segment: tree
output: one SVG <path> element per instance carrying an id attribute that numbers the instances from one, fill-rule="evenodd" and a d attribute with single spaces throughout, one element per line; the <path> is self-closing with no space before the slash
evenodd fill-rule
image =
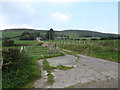
<path id="1" fill-rule="evenodd" d="M 26 61 L 28 57 L 27 53 L 24 52 L 20 53 L 20 50 L 16 48 L 10 48 L 7 50 L 2 50 L 2 54 L 3 60 L 2 70 L 12 70 L 10 69 L 15 70 L 16 70 L 22 66 L 22 65 L 25 61 L 25 59 Z"/>
<path id="2" fill-rule="evenodd" d="M 21 36 L 29 35 L 30 33 L 27 31 L 26 31 L 22 33 Z"/>
<path id="3" fill-rule="evenodd" d="M 14 46 L 14 40 L 4 40 L 2 43 L 3 46 Z"/>
<path id="4" fill-rule="evenodd" d="M 55 36 L 54 30 L 51 28 L 46 34 L 46 38 L 50 40 L 54 40 Z"/>
<path id="5" fill-rule="evenodd" d="M 20 40 L 35 40 L 37 36 L 37 33 L 33 32 L 23 32 L 20 37 Z"/>
<path id="6" fill-rule="evenodd" d="M 39 37 L 40 37 L 40 32 L 36 32 L 36 36 Z"/>
<path id="7" fill-rule="evenodd" d="M 49 32 L 50 34 L 49 30 L 46 34 L 46 39 L 50 39 L 49 36 L 50 36 Z"/>

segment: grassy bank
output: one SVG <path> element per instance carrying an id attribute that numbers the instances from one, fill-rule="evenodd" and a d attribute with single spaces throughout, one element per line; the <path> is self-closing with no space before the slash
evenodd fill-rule
<path id="1" fill-rule="evenodd" d="M 9 59 L 10 61 L 9 62 L 7 61 L 8 63 L 5 62 L 3 63 L 4 67 L 3 65 L 2 78 L 2 88 L 21 88 L 31 81 L 39 77 L 41 76 L 39 75 L 41 75 L 39 70 L 37 69 L 38 67 L 34 61 L 33 62 L 34 58 L 29 56 L 26 54 L 22 54 L 22 55 L 18 53 L 17 56 L 18 54 L 18 58 L 11 54 L 9 55 L 5 54 L 3 54 L 8 56 L 10 57 Z M 7 60 L 5 59 L 6 57 L 4 56 L 4 60 Z M 14 58 L 14 60 L 11 59 L 11 61 L 10 58 Z"/>
<path id="2" fill-rule="evenodd" d="M 43 61 L 43 71 L 44 69 L 47 73 L 47 84 L 53 84 L 54 82 L 54 77 L 52 73 L 51 74 L 52 70 L 52 65 L 51 67 L 49 63 L 45 58 Z"/>
<path id="3" fill-rule="evenodd" d="M 27 55 L 24 56 L 23 54 L 23 56 L 27 58 L 23 58 L 20 63 L 22 63 L 19 69 L 15 70 L 13 68 L 6 71 L 5 69 L 2 73 L 3 74 L 2 81 L 3 79 L 2 86 L 4 88 L 33 88 L 33 84 L 35 81 L 37 79 L 41 77 L 41 70 L 40 72 L 39 67 L 37 63 L 36 62 L 36 61 L 41 59 L 44 58 L 50 58 L 52 57 L 64 55 L 64 54 L 58 51 L 55 53 L 49 53 L 49 52 L 46 47 L 37 46 L 35 45 L 35 41 L 30 40 L 32 41 L 27 40 L 29 41 L 25 41 L 14 39 L 16 44 L 26 44 L 31 46 L 25 46 L 25 48 L 27 51 Z M 13 46 L 11 47 L 3 47 L 3 51 L 7 51 L 8 49 L 13 48 L 20 50 L 21 48 L 21 46 Z M 14 68 L 16 68 L 19 66 L 13 65 Z M 24 63 L 21 62 L 25 61 L 24 62 Z M 14 55 L 13 56 L 14 58 Z M 50 76 L 51 78 L 51 75 Z"/>
<path id="4" fill-rule="evenodd" d="M 120 41 L 120 40 L 60 40 L 56 41 L 58 40 L 54 40 L 52 41 L 48 41 L 51 42 L 56 43 L 58 47 L 59 46 L 61 48 L 62 48 L 74 51 L 78 53 L 90 56 L 104 59 L 114 61 L 116 62 L 120 62 L 120 61 L 118 61 L 118 56 L 120 55 L 119 51 L 120 52 L 118 48 L 118 44 Z"/>

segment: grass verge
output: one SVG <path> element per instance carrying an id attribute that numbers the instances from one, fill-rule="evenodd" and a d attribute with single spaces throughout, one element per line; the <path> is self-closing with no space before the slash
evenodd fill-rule
<path id="1" fill-rule="evenodd" d="M 70 52 L 68 51 L 62 50 L 66 53 L 72 55 L 78 58 L 79 60 L 80 56 L 78 55 L 76 54 L 78 53 L 71 51 Z"/>
<path id="2" fill-rule="evenodd" d="M 47 84 L 53 84 L 54 82 L 54 77 L 52 73 L 51 74 L 52 70 L 52 66 L 50 66 L 49 62 L 45 59 L 43 59 L 43 70 L 47 71 Z"/>
<path id="3" fill-rule="evenodd" d="M 111 48 L 108 46 L 100 46 L 96 45 L 98 46 L 93 45 L 95 46 L 91 45 L 81 45 L 67 44 L 59 44 L 59 47 L 63 49 L 71 50 L 71 51 L 85 55 L 94 57 L 108 60 L 118 62 L 119 64 L 120 60 L 119 61 L 118 56 L 120 56 L 119 49 L 118 51 L 117 46 L 116 48 L 112 48 L 111 46 Z M 67 53 L 69 53 L 68 51 Z"/>
<path id="4" fill-rule="evenodd" d="M 30 86 L 33 84 L 27 86 L 27 84 L 32 82 L 34 80 L 38 78 L 40 78 L 40 71 L 38 71 L 37 67 L 35 66 L 37 66 L 35 62 L 34 62 L 32 57 L 28 57 L 30 58 L 27 58 L 27 60 L 25 60 L 21 67 L 22 68 L 16 69 L 18 70 L 11 69 L 6 71 L 5 69 L 2 73 L 2 86 L 3 90 L 5 88 L 24 88 L 24 87 L 28 88 L 32 88 L 34 86 Z"/>
<path id="5" fill-rule="evenodd" d="M 53 84 L 55 80 L 54 79 L 54 75 L 52 74 L 52 70 L 55 69 L 65 70 L 72 69 L 75 67 L 73 66 L 70 67 L 66 66 L 60 65 L 56 67 L 50 66 L 49 62 L 45 59 L 43 59 L 43 70 L 47 71 L 47 84 Z"/>
<path id="6" fill-rule="evenodd" d="M 73 66 L 70 67 L 66 66 L 60 65 L 56 67 L 53 67 L 53 69 L 57 69 L 64 70 L 73 69 L 75 67 Z"/>

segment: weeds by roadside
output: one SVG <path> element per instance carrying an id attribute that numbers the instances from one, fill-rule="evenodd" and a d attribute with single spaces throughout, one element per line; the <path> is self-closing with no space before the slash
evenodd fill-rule
<path id="1" fill-rule="evenodd" d="M 32 81 L 37 78 L 40 77 L 40 71 L 38 71 L 36 63 L 33 61 L 33 57 L 31 57 L 24 53 L 22 54 L 18 52 L 18 53 L 16 52 L 19 51 L 20 50 L 14 49 L 10 49 L 12 52 L 8 51 L 6 51 L 3 55 L 4 66 L 2 67 L 4 68 L 2 72 L 2 88 L 21 88 L 25 85 L 31 81 Z M 16 53 L 17 53 L 18 54 L 14 54 Z M 12 63 L 9 63 L 10 62 Z M 13 52 L 14 51 L 13 50 L 15 51 Z"/>
<path id="2" fill-rule="evenodd" d="M 113 61 L 118 62 L 120 62 L 120 60 L 118 60 L 118 56 L 120 56 L 120 52 L 119 54 L 120 50 L 118 48 L 120 40 L 52 40 L 48 42 L 56 43 L 58 47 L 62 48 L 63 49 L 67 49 L 75 52 L 81 54 L 94 57 L 104 59 Z"/>
<path id="3" fill-rule="evenodd" d="M 54 75 L 52 74 L 52 70 L 55 69 L 64 70 L 73 69 L 75 67 L 73 66 L 70 67 L 66 66 L 60 65 L 56 67 L 50 66 L 49 62 L 45 59 L 43 59 L 43 70 L 47 71 L 47 84 L 53 84 L 55 80 L 54 79 Z"/>
<path id="4" fill-rule="evenodd" d="M 52 73 L 51 74 L 52 70 L 52 66 L 50 66 L 49 62 L 45 59 L 43 59 L 43 70 L 47 71 L 47 83 L 49 84 L 53 84 L 54 82 L 54 77 Z"/>
<path id="5" fill-rule="evenodd" d="M 57 69 L 64 70 L 73 69 L 75 67 L 73 66 L 70 67 L 66 66 L 60 65 L 56 67 L 53 67 L 53 69 Z"/>
<path id="6" fill-rule="evenodd" d="M 74 56 L 78 58 L 79 60 L 80 56 L 76 54 L 78 53 L 71 51 L 67 51 L 63 49 L 60 49 L 67 54 L 73 55 Z"/>

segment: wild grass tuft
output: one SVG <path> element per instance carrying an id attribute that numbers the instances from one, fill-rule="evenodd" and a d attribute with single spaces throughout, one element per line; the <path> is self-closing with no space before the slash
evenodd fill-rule
<path id="1" fill-rule="evenodd" d="M 60 65 L 56 67 L 53 67 L 53 69 L 57 69 L 64 70 L 73 69 L 75 67 L 73 66 L 70 67 L 66 66 Z"/>
<path id="2" fill-rule="evenodd" d="M 49 62 L 45 59 L 43 59 L 43 70 L 47 71 L 48 75 L 47 73 L 47 83 L 49 84 L 53 84 L 54 82 L 54 77 L 51 73 L 53 68 L 54 67 L 50 66 Z"/>

